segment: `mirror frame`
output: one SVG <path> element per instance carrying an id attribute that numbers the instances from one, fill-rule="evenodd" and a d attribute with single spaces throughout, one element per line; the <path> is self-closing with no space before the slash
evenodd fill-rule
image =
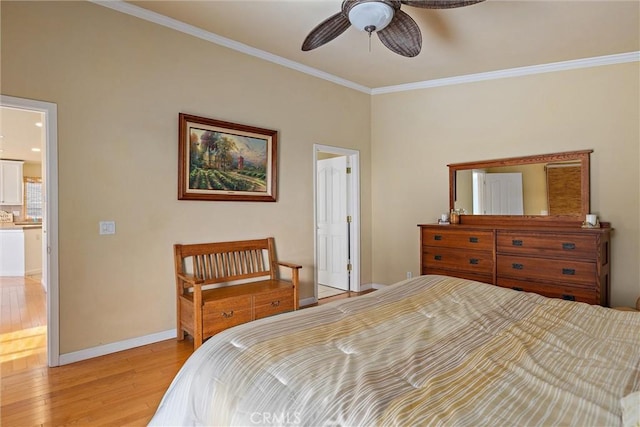
<path id="1" fill-rule="evenodd" d="M 498 223 L 516 225 L 533 225 L 531 224 L 566 226 L 581 225 L 586 214 L 590 213 L 590 155 L 594 150 L 582 150 L 580 151 L 565 152 L 519 157 L 451 164 L 447 165 L 449 169 L 449 210 L 454 209 L 456 196 L 456 177 L 459 170 L 477 169 L 530 164 L 537 163 L 548 163 L 573 161 L 581 163 L 581 213 L 574 215 L 550 215 L 546 216 L 538 215 L 460 215 L 460 223 L 469 225 L 476 224 L 493 224 Z"/>

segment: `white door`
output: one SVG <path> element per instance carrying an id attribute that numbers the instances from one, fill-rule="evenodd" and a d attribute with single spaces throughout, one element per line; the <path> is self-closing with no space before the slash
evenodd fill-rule
<path id="1" fill-rule="evenodd" d="M 486 215 L 523 215 L 523 204 L 522 173 L 485 173 L 484 197 L 484 207 Z"/>
<path id="2" fill-rule="evenodd" d="M 317 169 L 317 263 L 318 283 L 344 290 L 349 290 L 349 274 L 348 270 L 349 258 L 349 225 L 347 219 L 347 156 L 341 156 L 328 159 L 318 160 Z"/>

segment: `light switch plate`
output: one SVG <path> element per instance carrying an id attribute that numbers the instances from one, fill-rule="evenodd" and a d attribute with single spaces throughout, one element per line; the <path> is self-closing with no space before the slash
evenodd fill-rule
<path id="1" fill-rule="evenodd" d="M 115 222 L 113 221 L 100 221 L 99 224 L 99 234 L 102 235 L 115 234 Z"/>

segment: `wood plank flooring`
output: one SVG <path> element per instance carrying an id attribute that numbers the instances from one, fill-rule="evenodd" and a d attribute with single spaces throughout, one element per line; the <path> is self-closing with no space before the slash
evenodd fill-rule
<path id="1" fill-rule="evenodd" d="M 45 294 L 39 282 L 24 278 L 0 278 L 1 303 L 0 348 L 1 373 L 0 380 L 0 426 L 69 425 L 103 425 L 107 426 L 146 425 L 154 413 L 160 400 L 176 373 L 193 350 L 192 340 L 181 341 L 171 340 L 55 368 L 48 368 L 46 358 L 46 307 Z"/>
<path id="2" fill-rule="evenodd" d="M 155 412 L 160 400 L 176 373 L 193 351 L 193 342 L 188 338 L 183 341 L 169 340 L 68 365 L 52 368 L 47 368 L 46 347 L 46 299 L 41 284 L 37 281 L 22 277 L 10 278 L 0 278 L 1 321 L 0 326 L 0 426 L 53 426 L 76 425 L 107 426 L 145 426 Z M 361 295 L 351 292 L 321 300 L 320 305 L 334 300 Z"/>

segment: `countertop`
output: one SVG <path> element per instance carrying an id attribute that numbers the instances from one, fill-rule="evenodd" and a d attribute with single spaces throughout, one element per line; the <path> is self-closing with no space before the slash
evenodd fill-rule
<path id="1" fill-rule="evenodd" d="M 23 229 L 21 230 L 27 229 L 42 228 L 42 222 L 20 222 L 16 223 L 10 222 L 8 223 L 0 223 L 0 230 L 18 230 Z"/>

